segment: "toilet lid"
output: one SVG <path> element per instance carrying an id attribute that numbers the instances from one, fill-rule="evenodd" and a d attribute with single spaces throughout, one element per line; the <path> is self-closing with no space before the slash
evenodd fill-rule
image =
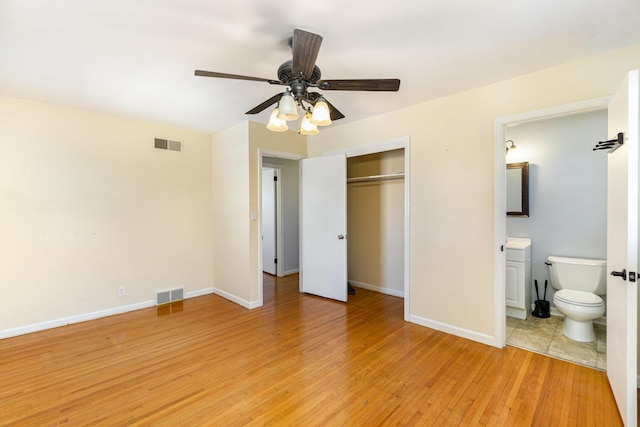
<path id="1" fill-rule="evenodd" d="M 580 291 L 576 290 L 562 289 L 555 293 L 554 297 L 561 301 L 571 304 L 583 305 L 588 306 L 596 306 L 604 304 L 603 300 L 598 295 L 588 292 Z"/>

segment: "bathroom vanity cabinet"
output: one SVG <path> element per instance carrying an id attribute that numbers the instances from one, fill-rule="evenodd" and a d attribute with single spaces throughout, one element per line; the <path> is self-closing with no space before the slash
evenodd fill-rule
<path id="1" fill-rule="evenodd" d="M 531 240 L 526 238 L 508 238 L 506 248 L 506 271 L 505 280 L 506 312 L 507 316 L 514 317 L 520 319 L 526 319 L 531 309 Z"/>

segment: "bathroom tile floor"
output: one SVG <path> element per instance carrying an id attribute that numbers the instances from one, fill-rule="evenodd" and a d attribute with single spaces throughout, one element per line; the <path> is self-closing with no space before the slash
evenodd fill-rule
<path id="1" fill-rule="evenodd" d="M 555 316 L 543 319 L 529 315 L 525 321 L 507 316 L 506 329 L 507 345 L 521 348 L 578 364 L 606 371 L 606 326 L 595 324 L 596 340 L 590 343 L 583 343 L 572 340 L 564 336 L 562 326 L 563 318 Z"/>

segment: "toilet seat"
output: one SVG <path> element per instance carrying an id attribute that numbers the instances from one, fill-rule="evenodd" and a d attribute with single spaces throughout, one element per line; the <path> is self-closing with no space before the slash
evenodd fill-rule
<path id="1" fill-rule="evenodd" d="M 564 303 L 587 307 L 596 307 L 604 305 L 604 301 L 598 295 L 588 292 L 566 289 L 561 289 L 554 294 L 554 298 Z"/>

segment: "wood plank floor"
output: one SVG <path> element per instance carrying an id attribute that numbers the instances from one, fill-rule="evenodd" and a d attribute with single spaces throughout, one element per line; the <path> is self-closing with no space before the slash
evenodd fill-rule
<path id="1" fill-rule="evenodd" d="M 298 293 L 298 284 L 296 275 L 277 280 L 265 275 L 264 307 L 250 311 L 213 295 L 0 341 L 0 425 L 23 426 L 59 425 L 152 425 L 167 426 L 232 425 L 368 426 L 383 425 L 600 426 L 622 426 L 605 373 L 511 347 L 497 349 L 402 321 L 403 300 L 360 289 L 344 304 Z"/>

